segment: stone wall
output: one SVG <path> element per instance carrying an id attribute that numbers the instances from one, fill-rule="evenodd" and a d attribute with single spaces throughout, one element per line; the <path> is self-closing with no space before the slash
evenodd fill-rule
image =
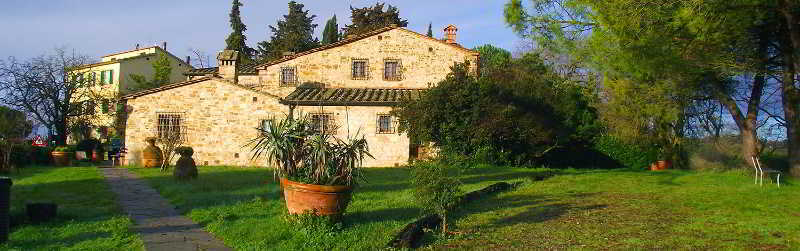
<path id="1" fill-rule="evenodd" d="M 294 88 L 280 86 L 280 72 L 282 67 L 296 67 L 298 74 L 298 83 L 313 82 L 323 83 L 328 87 L 344 87 L 353 88 L 357 87 L 374 88 L 426 88 L 444 79 L 455 63 L 469 61 L 473 71 L 477 71 L 478 53 L 444 43 L 401 28 L 391 30 L 357 41 L 295 58 L 291 60 L 266 67 L 259 70 L 260 81 L 263 89 L 279 96 L 287 96 Z M 384 60 L 390 59 L 400 60 L 402 67 L 402 79 L 398 81 L 383 80 Z M 353 59 L 368 59 L 369 71 L 369 78 L 365 80 L 352 80 L 352 63 Z"/>
<path id="2" fill-rule="evenodd" d="M 288 113 L 288 107 L 279 104 L 276 97 L 264 94 L 217 79 L 212 79 L 206 81 L 149 94 L 127 100 L 129 111 L 125 136 L 125 144 L 129 151 L 128 159 L 130 164 L 141 165 L 141 153 L 146 144 L 144 138 L 157 135 L 158 113 L 169 112 L 176 112 L 181 114 L 182 123 L 186 126 L 187 136 L 187 145 L 193 147 L 195 151 L 194 158 L 198 165 L 223 165 L 250 166 L 256 164 L 251 161 L 250 147 L 244 146 L 259 133 L 255 128 L 259 126 L 262 119 L 267 119 L 275 115 Z"/>

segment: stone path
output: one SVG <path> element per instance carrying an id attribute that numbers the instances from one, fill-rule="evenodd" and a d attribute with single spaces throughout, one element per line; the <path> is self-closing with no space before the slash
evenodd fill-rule
<path id="1" fill-rule="evenodd" d="M 179 214 L 169 202 L 161 196 L 135 174 L 124 168 L 100 168 L 110 186 L 112 191 L 117 194 L 117 201 L 134 222 L 134 230 L 139 233 L 147 250 L 232 250 L 223 245 L 222 242 L 203 230 L 202 226 Z"/>

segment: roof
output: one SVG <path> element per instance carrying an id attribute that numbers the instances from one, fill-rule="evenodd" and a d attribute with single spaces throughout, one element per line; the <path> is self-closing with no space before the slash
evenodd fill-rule
<path id="1" fill-rule="evenodd" d="M 101 58 L 113 56 L 122 54 L 136 51 L 141 50 L 146 50 L 156 47 L 154 48 L 159 48 L 161 47 L 153 46 L 149 46 L 151 47 L 138 48 L 130 50 L 114 53 L 103 56 Z"/>
<path id="2" fill-rule="evenodd" d="M 216 78 L 211 76 L 205 76 L 186 81 L 169 84 L 155 88 L 144 90 L 137 92 L 125 95 L 120 98 L 124 100 L 134 98 L 151 94 L 167 90 L 190 85 L 210 80 Z M 223 82 L 244 89 L 249 90 L 253 92 L 278 98 L 279 97 L 269 93 L 260 91 L 244 86 L 223 80 L 219 79 L 218 83 L 219 82 Z"/>
<path id="3" fill-rule="evenodd" d="M 286 97 L 280 100 L 280 103 L 287 105 L 316 106 L 344 106 L 348 105 L 373 106 L 393 106 L 399 104 L 401 101 L 411 99 L 418 99 L 425 89 L 393 88 L 307 88 L 299 87 Z"/>
<path id="4" fill-rule="evenodd" d="M 151 54 L 145 54 L 139 55 L 118 59 L 88 64 L 77 66 L 71 70 L 78 70 L 106 65 L 118 63 L 122 61 L 144 57 L 153 55 Z M 149 49 L 154 48 L 163 52 L 167 55 L 171 57 L 175 60 L 184 64 L 191 69 L 195 69 L 192 66 L 183 60 L 172 54 L 168 51 L 161 48 L 161 47 L 156 46 L 149 47 L 131 50 L 126 51 L 107 55 L 100 57 L 102 58 L 136 51 L 141 50 L 145 50 Z"/>
<path id="5" fill-rule="evenodd" d="M 191 76 L 201 76 L 209 74 L 214 74 L 218 72 L 218 67 L 209 67 L 205 68 L 192 69 L 184 73 L 184 75 Z M 238 67 L 238 73 L 236 74 L 243 75 L 257 75 L 258 73 L 256 67 L 259 65 L 255 64 L 249 64 Z"/>
<path id="6" fill-rule="evenodd" d="M 232 61 L 238 60 L 239 56 L 239 52 L 234 50 L 224 50 L 220 52 L 219 52 L 217 56 L 218 61 L 219 60 Z"/>
<path id="7" fill-rule="evenodd" d="M 291 56 L 288 56 L 268 62 L 261 64 L 256 67 L 260 69 L 272 65 L 288 61 L 296 58 L 302 56 L 325 50 L 334 48 L 354 42 L 373 36 L 392 30 L 397 29 L 417 35 L 419 37 L 445 44 L 470 53 L 478 54 L 478 52 L 473 50 L 468 49 L 456 44 L 447 43 L 401 27 L 392 26 L 388 26 L 383 28 L 378 29 L 349 38 L 337 42 L 322 46 L 309 50 L 297 53 Z"/>

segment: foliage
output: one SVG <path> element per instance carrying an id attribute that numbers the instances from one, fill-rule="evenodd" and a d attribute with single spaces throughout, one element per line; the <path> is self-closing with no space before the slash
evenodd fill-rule
<path id="1" fill-rule="evenodd" d="M 514 60 L 507 66 L 489 70 L 477 80 L 471 75 L 464 64 L 456 65 L 444 80 L 428 90 L 419 100 L 409 100 L 393 112 L 400 117 L 400 129 L 408 132 L 415 142 L 432 142 L 442 150 L 444 156 L 478 156 L 496 163 L 517 165 L 532 164 L 549 151 L 571 144 L 588 144 L 599 129 L 594 109 L 590 106 L 583 87 L 572 83 L 552 73 L 551 69 L 536 55 L 530 54 L 518 60 Z"/>
<path id="2" fill-rule="evenodd" d="M 456 173 L 458 170 L 439 163 L 431 162 L 417 162 L 412 168 L 411 177 L 411 181 L 413 188 L 413 197 L 418 206 L 425 211 L 439 215 L 442 219 L 442 233 L 447 234 L 447 220 L 448 210 L 455 206 L 459 199 L 462 193 L 460 186 L 461 184 Z"/>
<path id="3" fill-rule="evenodd" d="M 303 10 L 304 5 L 291 0 L 288 4 L 289 10 L 288 14 L 283 16 L 283 19 L 278 21 L 276 26 L 269 25 L 272 35 L 269 41 L 263 41 L 258 44 L 258 50 L 261 62 L 264 62 L 281 58 L 285 52 L 290 52 L 294 53 L 306 51 L 315 48 L 319 46 L 319 41 L 313 37 L 314 29 L 318 26 L 312 22 L 317 15 L 309 15 L 308 10 Z"/>
<path id="4" fill-rule="evenodd" d="M 156 88 L 169 83 L 172 69 L 169 58 L 166 54 L 167 53 L 163 53 L 158 56 L 159 57 L 150 64 L 153 70 L 153 76 L 149 82 L 145 76 L 134 74 L 130 74 L 130 78 L 136 83 L 127 90 L 132 92 Z"/>
<path id="5" fill-rule="evenodd" d="M 163 134 L 158 140 L 161 146 L 159 147 L 162 152 L 163 161 L 160 170 L 166 172 L 169 168 L 169 166 L 177 153 L 176 150 L 182 147 L 184 142 L 184 137 L 185 131 L 173 130 L 166 130 Z"/>
<path id="6" fill-rule="evenodd" d="M 327 21 L 325 27 L 324 26 L 323 37 L 321 43 L 322 45 L 326 45 L 334 43 L 339 41 L 339 30 L 336 16 L 335 14 L 332 18 Z"/>
<path id="7" fill-rule="evenodd" d="M 182 146 L 175 149 L 175 152 L 182 156 L 192 156 L 194 152 L 193 148 L 188 146 Z"/>
<path id="8" fill-rule="evenodd" d="M 32 123 L 28 120 L 23 112 L 16 110 L 0 105 L 0 139 L 20 139 L 26 136 L 31 133 L 32 129 Z"/>
<path id="9" fill-rule="evenodd" d="M 427 31 L 426 36 L 433 38 L 434 37 L 432 29 L 432 22 L 430 22 Z"/>
<path id="10" fill-rule="evenodd" d="M 49 165 L 51 161 L 51 153 L 54 149 L 50 147 L 44 147 L 34 146 L 29 143 L 31 142 L 25 142 L 17 144 L 13 147 L 15 149 L 12 153 L 10 157 L 11 164 L 18 168 L 21 168 L 33 165 Z"/>
<path id="11" fill-rule="evenodd" d="M 636 169 L 644 169 L 648 168 L 650 164 L 658 160 L 657 156 L 658 152 L 657 149 L 647 145 L 635 144 L 627 143 L 613 136 L 604 135 L 595 138 L 594 145 L 594 149 L 606 155 L 612 159 L 617 161 L 625 167 Z"/>
<path id="12" fill-rule="evenodd" d="M 356 8 L 350 7 L 351 13 L 351 24 L 347 25 L 343 28 L 343 36 L 346 37 L 353 35 L 357 35 L 369 32 L 378 29 L 392 25 L 396 25 L 399 27 L 407 27 L 408 21 L 400 18 L 398 9 L 390 4 L 384 12 L 384 3 L 376 3 L 375 6 L 370 7 Z"/>
<path id="13" fill-rule="evenodd" d="M 75 145 L 64 145 L 62 146 L 58 146 L 53 149 L 53 151 L 58 152 L 74 152 L 78 149 L 77 148 Z"/>
<path id="14" fill-rule="evenodd" d="M 480 56 L 479 60 L 479 64 L 482 76 L 487 74 L 491 71 L 497 69 L 501 69 L 508 66 L 512 63 L 512 57 L 510 52 L 504 49 L 493 46 L 491 44 L 487 44 L 477 47 L 475 47 L 474 50 L 478 51 Z"/>
<path id="15" fill-rule="evenodd" d="M 259 159 L 263 154 L 266 159 L 268 165 L 275 167 L 274 172 L 275 176 L 309 184 L 330 185 L 343 185 L 354 186 L 358 184 L 358 179 L 362 178 L 361 173 L 361 168 L 363 161 L 366 157 L 372 158 L 365 138 L 357 136 L 343 140 L 335 137 L 326 131 L 318 132 L 313 129 L 312 122 L 307 115 L 302 115 L 298 118 L 292 118 L 288 116 L 278 121 L 269 120 L 267 128 L 257 128 L 262 133 L 250 142 L 253 151 L 252 159 Z"/>
<path id="16" fill-rule="evenodd" d="M 246 45 L 246 35 L 243 33 L 247 30 L 246 25 L 242 22 L 239 9 L 243 4 L 238 0 L 233 0 L 232 5 L 231 11 L 229 15 L 230 20 L 230 24 L 232 31 L 225 40 L 226 44 L 226 50 L 234 50 L 240 52 L 242 62 L 246 63 L 250 61 L 255 50 Z"/>

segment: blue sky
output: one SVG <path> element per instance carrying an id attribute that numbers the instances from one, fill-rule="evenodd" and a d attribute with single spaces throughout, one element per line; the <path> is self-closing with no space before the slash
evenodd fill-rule
<path id="1" fill-rule="evenodd" d="M 190 48 L 199 49 L 212 56 L 224 47 L 224 40 L 230 32 L 228 17 L 231 5 L 229 0 L 202 1 L 198 0 L 150 0 L 128 1 L 69 0 L 49 1 L 5 0 L 0 11 L 0 27 L 5 33 L 0 39 L 0 60 L 12 56 L 21 59 L 52 53 L 55 47 L 65 47 L 95 58 L 110 53 L 132 49 L 138 43 L 145 47 L 167 41 L 169 51 L 182 58 L 190 54 Z M 435 37 L 441 37 L 441 29 L 451 23 L 459 27 L 458 42 L 469 48 L 487 43 L 513 51 L 521 41 L 503 22 L 503 10 L 504 0 L 452 0 L 446 1 L 390 0 L 385 2 L 399 8 L 401 16 L 409 21 L 408 28 L 424 34 L 429 22 L 433 23 Z M 267 25 L 274 25 L 279 18 L 288 12 L 287 1 L 243 0 L 242 16 L 247 28 L 248 45 L 254 46 L 258 42 L 269 38 Z M 317 15 L 315 22 L 318 26 L 314 33 L 320 36 L 326 20 L 336 13 L 340 28 L 349 23 L 349 6 L 360 7 L 372 5 L 377 1 L 360 0 L 340 1 L 306 0 L 302 2 L 311 14 Z"/>

